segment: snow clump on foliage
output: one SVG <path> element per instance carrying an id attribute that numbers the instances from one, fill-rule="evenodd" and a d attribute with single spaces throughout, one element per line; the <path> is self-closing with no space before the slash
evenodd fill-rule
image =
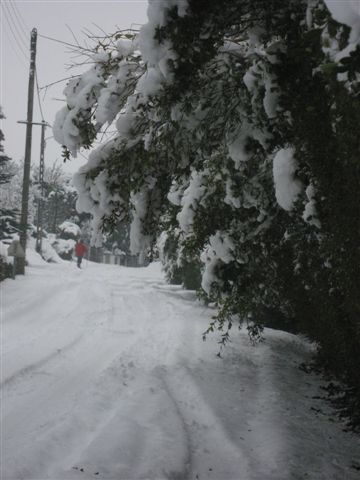
<path id="1" fill-rule="evenodd" d="M 281 149 L 276 155 L 273 162 L 273 172 L 276 198 L 279 205 L 285 210 L 290 211 L 292 208 L 295 201 L 302 190 L 302 184 L 295 176 L 297 165 L 294 155 L 294 148 L 288 148 L 286 149 Z"/>
<path id="2" fill-rule="evenodd" d="M 75 238 L 81 235 L 81 231 L 80 227 L 76 224 L 72 222 L 68 221 L 64 221 L 63 223 L 59 225 L 59 229 L 61 233 L 62 234 L 66 234 Z"/>
<path id="3" fill-rule="evenodd" d="M 201 256 L 201 259 L 205 266 L 205 270 L 203 274 L 201 286 L 206 293 L 210 294 L 214 284 L 219 283 L 219 281 L 216 270 L 222 264 L 227 264 L 234 259 L 233 252 L 234 248 L 234 242 L 226 233 L 218 231 L 216 234 L 210 237 L 208 246 L 206 247 Z"/>
<path id="4" fill-rule="evenodd" d="M 350 43 L 359 44 L 360 42 L 360 4 L 359 0 L 325 0 L 326 5 L 330 11 L 333 18 L 340 23 L 345 24 L 351 28 Z"/>

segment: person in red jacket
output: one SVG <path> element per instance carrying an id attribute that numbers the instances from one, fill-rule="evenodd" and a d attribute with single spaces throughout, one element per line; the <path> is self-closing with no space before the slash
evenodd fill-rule
<path id="1" fill-rule="evenodd" d="M 85 244 L 83 243 L 82 239 L 79 239 L 75 246 L 75 254 L 77 258 L 77 264 L 78 268 L 81 268 L 81 264 L 83 257 L 86 253 L 87 252 L 87 248 Z"/>

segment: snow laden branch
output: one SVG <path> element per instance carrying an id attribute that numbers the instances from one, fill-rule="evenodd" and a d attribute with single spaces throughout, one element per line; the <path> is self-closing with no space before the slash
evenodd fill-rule
<path id="1" fill-rule="evenodd" d="M 148 5 L 148 23 L 129 38 L 120 33 L 105 45 L 102 40 L 94 53 L 92 67 L 79 78 L 71 80 L 64 91 L 68 105 L 57 114 L 55 137 L 73 156 L 81 148 L 91 148 L 101 128 L 115 128 L 117 134 L 90 152 L 88 163 L 76 175 L 80 210 L 93 213 L 96 241 L 100 242 L 101 231 L 115 225 L 118 219 L 131 221 L 132 252 L 149 251 L 159 236 L 158 246 L 169 279 L 203 291 L 220 309 L 219 328 L 231 327 L 235 318 L 250 325 L 275 324 L 293 331 L 303 331 L 323 345 L 325 355 L 334 366 L 350 343 L 354 352 L 358 350 L 359 285 L 360 177 L 358 162 L 359 140 L 353 127 L 359 123 L 360 64 L 359 13 L 350 0 L 341 12 L 332 1 L 310 0 L 280 2 L 276 0 L 234 0 L 224 3 L 189 0 L 152 1 Z M 334 346 L 325 326 L 328 321 L 339 335 L 343 321 L 347 322 L 349 334 L 342 344 Z M 343 368 L 351 378 L 354 372 L 351 359 Z"/>

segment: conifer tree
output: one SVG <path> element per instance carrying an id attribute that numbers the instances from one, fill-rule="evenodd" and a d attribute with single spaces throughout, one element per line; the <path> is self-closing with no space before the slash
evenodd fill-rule
<path id="1" fill-rule="evenodd" d="M 17 220 L 18 211 L 15 206 L 3 205 L 0 208 L 0 240 L 11 238 L 14 233 L 18 232 L 18 218 Z M 9 157 L 5 154 L 4 149 L 3 142 L 5 138 L 2 130 L 0 128 L 0 185 L 2 189 L 5 185 L 9 183 L 14 173 L 11 170 L 11 162 Z M 0 106 L 0 120 L 4 119 L 5 117 Z"/>

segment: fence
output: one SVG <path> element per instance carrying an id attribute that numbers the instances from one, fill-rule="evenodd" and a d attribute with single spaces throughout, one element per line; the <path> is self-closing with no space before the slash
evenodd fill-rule
<path id="1" fill-rule="evenodd" d="M 129 267 L 143 267 L 148 265 L 148 261 L 146 258 L 144 262 L 140 263 L 138 255 L 117 255 L 110 253 L 103 253 L 102 259 L 102 263 L 107 264 L 124 266 Z"/>

